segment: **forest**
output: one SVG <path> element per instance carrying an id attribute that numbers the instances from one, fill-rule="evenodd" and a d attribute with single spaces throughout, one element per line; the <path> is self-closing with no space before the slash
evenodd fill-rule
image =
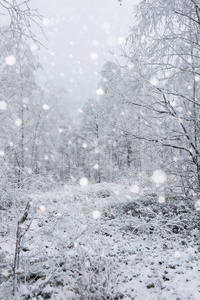
<path id="1" fill-rule="evenodd" d="M 134 7 L 133 16 L 137 22 L 130 30 L 125 43 L 120 47 L 121 58 L 105 62 L 101 72 L 101 79 L 96 89 L 96 97 L 86 100 L 77 118 L 65 113 L 59 103 L 68 97 L 67 92 L 48 83 L 42 85 L 37 78 L 42 65 L 33 49 L 43 47 L 32 29 L 33 23 L 42 31 L 41 16 L 37 9 L 33 9 L 34 0 L 0 0 L 0 13 L 6 16 L 7 24 L 0 27 L 0 216 L 0 300 L 22 299 L 97 300 L 105 299 L 196 300 L 200 299 L 200 118 L 200 0 L 142 0 Z M 115 3 L 123 5 L 123 0 Z"/>

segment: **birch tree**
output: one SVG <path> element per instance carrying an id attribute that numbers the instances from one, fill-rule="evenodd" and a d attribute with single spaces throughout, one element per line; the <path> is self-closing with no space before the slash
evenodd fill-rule
<path id="1" fill-rule="evenodd" d="M 38 26 L 42 29 L 41 22 L 42 17 L 39 13 L 37 9 L 32 8 L 30 4 L 31 0 L 1 0 L 0 3 L 0 13 L 4 16 L 5 20 L 5 23 L 7 23 L 7 29 L 11 34 L 11 36 L 10 41 L 14 38 L 18 37 L 18 42 L 22 39 L 31 40 L 37 44 L 39 45 L 40 44 L 36 36 L 32 30 L 32 24 L 36 24 Z M 0 31 L 1 35 L 4 35 L 3 31 Z"/>
<path id="2" fill-rule="evenodd" d="M 138 25 L 133 28 L 128 40 L 130 48 L 129 54 L 125 55 L 127 59 L 127 65 L 131 65 L 133 82 L 136 87 L 135 94 L 135 99 L 130 101 L 136 108 L 140 102 L 140 107 L 145 108 L 148 116 L 148 131 L 140 137 L 145 140 L 156 144 L 163 151 L 163 162 L 167 156 L 166 168 L 173 174 L 179 176 L 182 187 L 186 192 L 195 187 L 199 190 L 200 184 L 199 151 L 199 104 L 199 76 L 200 72 L 199 67 L 199 19 L 199 1 L 186 0 L 182 1 L 158 1 L 151 0 L 147 1 L 141 1 L 135 10 L 138 21 Z"/>

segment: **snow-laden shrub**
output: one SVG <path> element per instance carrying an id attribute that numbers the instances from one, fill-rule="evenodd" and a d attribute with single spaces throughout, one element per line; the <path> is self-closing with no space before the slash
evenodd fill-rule
<path id="1" fill-rule="evenodd" d="M 98 190 L 94 192 L 87 193 L 87 197 L 90 198 L 108 198 L 112 196 L 113 194 L 111 190 L 105 189 L 101 189 L 99 190 Z"/>
<path id="2" fill-rule="evenodd" d="M 81 248 L 77 250 L 75 260 L 71 260 L 71 264 L 70 268 L 73 272 L 75 291 L 77 295 L 78 299 L 98 300 L 105 299 L 113 299 L 113 296 L 116 290 L 117 278 L 116 272 L 112 258 L 108 258 L 105 254 L 101 253 L 100 249 L 95 249 L 94 253 L 85 252 Z"/>
<path id="3" fill-rule="evenodd" d="M 26 186 L 29 190 L 34 191 L 36 191 L 37 190 L 45 192 L 45 191 L 52 190 L 58 188 L 59 184 L 59 183 L 53 175 L 49 174 L 45 176 L 43 176 L 38 174 L 36 175 L 31 175 L 30 181 L 26 183 L 28 184 Z"/>
<path id="4" fill-rule="evenodd" d="M 175 234 L 188 235 L 189 232 L 196 228 L 199 228 L 199 218 L 197 214 L 194 209 L 194 205 L 192 201 L 180 198 L 173 198 L 173 197 L 164 199 L 164 196 L 159 203 L 159 197 L 155 195 L 142 198 L 135 199 L 131 201 L 113 205 L 109 206 L 104 212 L 102 216 L 106 220 L 119 219 L 123 220 L 126 215 L 126 222 L 122 222 L 122 230 L 126 231 L 130 231 L 135 234 L 142 234 L 153 235 L 157 234 L 163 237 L 167 237 L 171 234 Z"/>

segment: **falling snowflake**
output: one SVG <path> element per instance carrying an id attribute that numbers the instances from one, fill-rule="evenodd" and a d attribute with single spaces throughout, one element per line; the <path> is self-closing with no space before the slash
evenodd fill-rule
<path id="1" fill-rule="evenodd" d="M 47 110 L 45 111 L 49 110 L 49 106 L 47 104 L 43 104 L 43 106 L 42 106 L 44 110 Z"/>
<path id="2" fill-rule="evenodd" d="M 7 110 L 7 105 L 5 101 L 0 101 L 0 110 Z"/>
<path id="3" fill-rule="evenodd" d="M 16 59 L 15 56 L 11 55 L 8 55 L 5 59 L 6 64 L 10 66 L 12 66 L 16 63 Z"/>
<path id="4" fill-rule="evenodd" d="M 22 124 L 22 120 L 20 119 L 16 119 L 15 123 L 17 126 L 21 126 Z"/>
<path id="5" fill-rule="evenodd" d="M 156 184 L 162 184 L 166 181 L 167 177 L 164 171 L 162 170 L 156 170 L 153 172 L 152 179 Z"/>
<path id="6" fill-rule="evenodd" d="M 86 143 L 83 143 L 82 146 L 85 150 L 87 147 L 88 147 Z"/>
<path id="7" fill-rule="evenodd" d="M 33 172 L 31 168 L 28 168 L 27 171 L 30 176 Z"/>
<path id="8" fill-rule="evenodd" d="M 130 191 L 133 193 L 139 193 L 139 186 L 136 184 L 135 184 L 130 187 Z"/>
<path id="9" fill-rule="evenodd" d="M 181 255 L 179 251 L 176 251 L 174 254 L 175 259 L 176 258 L 180 258 Z"/>
<path id="10" fill-rule="evenodd" d="M 148 81 L 154 86 L 156 86 L 158 83 L 158 79 L 154 76 Z"/>
<path id="11" fill-rule="evenodd" d="M 118 249 L 118 247 L 117 243 L 114 243 L 113 247 L 114 249 Z"/>
<path id="12" fill-rule="evenodd" d="M 165 77 L 170 77 L 170 72 L 168 71 L 165 72 Z"/>
<path id="13" fill-rule="evenodd" d="M 122 37 L 118 37 L 117 42 L 118 40 L 118 44 L 122 45 L 123 43 L 124 45 L 125 39 Z"/>
<path id="14" fill-rule="evenodd" d="M 51 24 L 51 21 L 47 18 L 43 18 L 42 23 L 43 21 L 44 26 L 47 26 Z"/>
<path id="15" fill-rule="evenodd" d="M 5 152 L 2 150 L 0 150 L 0 155 L 1 157 L 5 156 Z"/>
<path id="16" fill-rule="evenodd" d="M 92 214 L 93 218 L 94 219 L 98 219 L 102 216 L 101 215 L 100 211 L 96 210 L 95 211 L 94 210 Z"/>
<path id="17" fill-rule="evenodd" d="M 40 205 L 42 206 L 39 206 L 39 210 L 43 212 L 47 209 L 46 208 L 44 205 Z"/>
<path id="18" fill-rule="evenodd" d="M 130 61 L 127 65 L 128 69 L 130 69 L 130 70 L 134 68 L 134 64 L 131 62 Z"/>
<path id="19" fill-rule="evenodd" d="M 195 203 L 195 208 L 197 212 L 200 212 L 200 200 L 197 200 Z"/>
<path id="20" fill-rule="evenodd" d="M 79 180 L 79 184 L 82 186 L 87 186 L 88 184 L 88 179 L 84 177 Z"/>
<path id="21" fill-rule="evenodd" d="M 115 140 L 112 144 L 115 149 L 117 146 L 117 142 Z"/>
<path id="22" fill-rule="evenodd" d="M 165 197 L 163 196 L 159 196 L 158 201 L 158 202 L 162 204 L 163 203 L 165 202 Z"/>
<path id="23" fill-rule="evenodd" d="M 98 58 L 98 57 L 97 53 L 94 52 L 90 54 L 90 58 L 93 60 L 97 60 Z"/>
<path id="24" fill-rule="evenodd" d="M 85 266 L 88 270 L 90 267 L 90 262 L 88 261 L 85 262 Z"/>
<path id="25" fill-rule="evenodd" d="M 78 242 L 74 242 L 74 248 L 77 248 L 79 246 Z"/>
<path id="26" fill-rule="evenodd" d="M 38 48 L 39 47 L 35 44 L 32 44 L 30 47 L 31 51 L 33 51 L 33 52 L 37 50 Z"/>
<path id="27" fill-rule="evenodd" d="M 144 35 L 142 35 L 141 38 L 141 42 L 144 42 L 146 40 L 146 36 Z"/>
<path id="28" fill-rule="evenodd" d="M 104 95 L 104 92 L 102 88 L 98 88 L 96 91 L 96 94 L 100 96 Z"/>
<path id="29" fill-rule="evenodd" d="M 96 163 L 93 167 L 93 169 L 98 170 L 99 169 L 99 165 L 97 164 Z"/>

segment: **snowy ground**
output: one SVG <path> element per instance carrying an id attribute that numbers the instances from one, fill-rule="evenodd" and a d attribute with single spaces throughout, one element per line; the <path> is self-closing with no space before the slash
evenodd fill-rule
<path id="1" fill-rule="evenodd" d="M 166 199 L 164 203 L 159 203 L 157 195 L 141 195 L 136 197 L 127 185 L 105 184 L 97 184 L 84 187 L 67 186 L 50 192 L 43 192 L 33 193 L 28 196 L 32 203 L 30 217 L 32 224 L 23 241 L 20 273 L 19 275 L 20 281 L 18 299 L 57 299 L 61 300 L 74 299 L 130 299 L 141 300 L 145 299 L 200 300 L 200 272 L 199 217 L 193 208 L 193 203 L 180 199 Z M 1 275 L 0 280 L 0 300 L 12 299 L 12 266 L 14 258 L 16 223 L 23 211 L 19 212 L 18 207 L 25 206 L 26 194 L 21 196 L 18 204 L 6 211 L 1 211 L 2 227 L 1 231 L 0 258 Z"/>

